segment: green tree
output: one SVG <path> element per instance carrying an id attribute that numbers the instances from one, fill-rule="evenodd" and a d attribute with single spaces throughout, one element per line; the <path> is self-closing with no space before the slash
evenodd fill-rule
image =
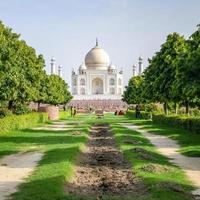
<path id="1" fill-rule="evenodd" d="M 47 79 L 47 96 L 46 103 L 54 105 L 64 104 L 68 102 L 71 98 L 71 96 L 68 90 L 68 86 L 67 85 L 63 79 L 56 75 L 49 75 Z"/>
<path id="2" fill-rule="evenodd" d="M 186 112 L 188 115 L 189 111 L 189 105 L 195 104 L 199 103 L 200 95 L 200 72 L 199 74 L 200 68 L 200 27 L 199 25 L 197 31 L 194 32 L 186 42 L 187 46 L 187 51 L 184 51 L 180 56 L 177 61 L 178 68 L 177 66 L 177 68 L 175 81 L 173 85 L 173 90 L 175 95 L 180 96 L 180 101 L 185 103 L 186 108 Z"/>
<path id="3" fill-rule="evenodd" d="M 148 68 L 144 73 L 145 79 L 144 84 L 146 87 L 143 93 L 151 101 L 164 103 L 164 110 L 166 114 L 167 112 L 167 104 L 170 102 L 175 102 L 175 103 L 179 101 L 180 97 L 174 94 L 172 89 L 173 83 L 175 80 L 177 64 L 176 65 L 177 60 L 181 54 L 185 51 L 186 48 L 185 41 L 184 37 L 179 35 L 178 33 L 174 33 L 167 36 L 167 39 L 165 43 L 161 45 L 161 48 L 159 52 L 157 52 L 150 62 L 150 64 Z"/>
<path id="4" fill-rule="evenodd" d="M 123 94 L 123 101 L 127 102 L 129 104 L 140 104 L 144 102 L 144 99 L 142 97 L 142 87 L 143 77 L 141 76 L 134 76 L 136 77 L 132 77 L 129 81 L 128 84 L 129 85 L 125 87 L 125 90 Z"/>

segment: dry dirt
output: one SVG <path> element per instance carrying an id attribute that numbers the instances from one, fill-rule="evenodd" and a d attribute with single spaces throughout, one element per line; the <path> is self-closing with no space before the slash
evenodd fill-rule
<path id="1" fill-rule="evenodd" d="M 89 141 L 86 149 L 81 155 L 79 164 L 76 168 L 75 175 L 69 183 L 67 183 L 65 188 L 67 192 L 76 196 L 84 196 L 95 197 L 98 199 L 102 199 L 103 196 L 140 196 L 146 194 L 147 190 L 144 185 L 141 179 L 136 176 L 132 171 L 131 166 L 118 149 L 115 143 L 112 133 L 109 129 L 109 125 L 103 124 L 105 125 L 94 125 L 90 133 Z"/>
<path id="2" fill-rule="evenodd" d="M 5 200 L 11 194 L 17 191 L 17 186 L 23 182 L 26 177 L 33 171 L 36 166 L 38 161 L 42 158 L 43 154 L 41 153 L 35 152 L 31 152 L 29 153 L 20 153 L 7 156 L 3 157 L 0 161 L 0 200 Z"/>

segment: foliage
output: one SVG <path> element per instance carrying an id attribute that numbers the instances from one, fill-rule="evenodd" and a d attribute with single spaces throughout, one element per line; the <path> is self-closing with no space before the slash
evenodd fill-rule
<path id="1" fill-rule="evenodd" d="M 9 116 L 3 117 L 5 118 L 0 119 L 0 132 L 1 134 L 6 132 L 14 130 L 21 129 L 29 128 L 35 126 L 39 123 L 43 123 L 43 122 L 47 121 L 48 118 L 46 113 L 29 113 L 31 114 L 19 115 L 15 115 L 13 114 Z"/>
<path id="2" fill-rule="evenodd" d="M 6 116 L 12 115 L 12 112 L 6 108 L 1 108 L 0 111 L 0 118 L 2 118 Z"/>
<path id="3" fill-rule="evenodd" d="M 15 33 L 9 28 L 5 26 L 0 21 L 0 92 L 0 102 L 7 102 L 7 108 L 15 113 L 21 114 L 25 112 L 25 105 L 28 105 L 31 101 L 41 103 L 49 103 L 56 104 L 65 103 L 69 101 L 71 97 L 70 93 L 69 93 L 67 84 L 61 78 L 48 76 L 44 70 L 45 63 L 44 59 L 42 55 L 37 55 L 35 49 L 27 45 L 25 41 L 20 39 L 20 35 Z"/>
<path id="4" fill-rule="evenodd" d="M 123 96 L 124 96 L 123 100 L 130 104 L 131 103 L 137 104 L 138 102 L 153 103 L 163 103 L 165 113 L 167 114 L 169 108 L 175 110 L 176 114 L 178 106 L 184 104 L 186 108 L 186 113 L 189 113 L 189 107 L 200 107 L 200 39 L 200 25 L 197 29 L 187 40 L 182 36 L 177 33 L 173 33 L 168 35 L 166 41 L 162 44 L 160 49 L 149 61 L 149 65 L 146 69 L 141 77 L 142 81 L 135 81 L 139 79 L 138 77 L 132 77 L 129 82 L 128 86 L 127 86 Z"/>
<path id="5" fill-rule="evenodd" d="M 181 128 L 187 130 L 200 134 L 200 117 L 199 117 L 175 116 L 174 115 L 170 116 L 163 115 L 159 114 L 153 114 L 152 116 L 152 120 L 155 124 L 156 123 L 164 125 L 167 125 L 171 127 Z"/>
<path id="6" fill-rule="evenodd" d="M 70 110 L 66 111 L 60 111 L 59 114 L 59 119 L 64 120 L 71 115 L 70 112 Z"/>
<path id="7" fill-rule="evenodd" d="M 59 77 L 60 76 L 54 75 L 50 75 L 47 80 L 47 96 L 46 103 L 52 104 L 53 105 L 64 104 L 68 102 L 71 98 L 71 96 L 67 89 L 68 87 L 64 80 Z"/>
<path id="8" fill-rule="evenodd" d="M 123 101 L 127 102 L 129 104 L 140 104 L 144 101 L 142 97 L 141 98 L 142 91 L 142 87 L 143 77 L 141 76 L 134 76 L 136 77 L 132 77 L 129 81 L 128 86 L 126 86 L 123 96 Z"/>

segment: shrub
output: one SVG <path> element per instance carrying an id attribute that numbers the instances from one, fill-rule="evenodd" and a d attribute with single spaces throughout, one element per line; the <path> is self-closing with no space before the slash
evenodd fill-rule
<path id="1" fill-rule="evenodd" d="M 48 118 L 47 113 L 39 113 L 33 112 L 35 113 L 31 113 L 23 115 L 13 115 L 15 114 L 0 119 L 0 133 L 2 133 L 14 130 L 23 129 L 33 127 L 37 125 L 38 123 L 42 123 L 48 120 Z"/>
<path id="2" fill-rule="evenodd" d="M 176 115 L 178 116 L 171 115 L 173 116 L 167 116 L 163 114 L 153 114 L 152 117 L 152 121 L 155 123 L 163 125 L 168 125 L 168 126 L 180 128 L 188 130 L 196 133 L 200 133 L 200 117 L 190 117 L 182 116 Z"/>
<path id="3" fill-rule="evenodd" d="M 4 118 L 4 117 L 12 115 L 12 112 L 6 108 L 1 108 L 0 111 L 0 118 Z"/>
<path id="4" fill-rule="evenodd" d="M 31 111 L 31 110 L 27 105 L 19 104 L 17 105 L 16 106 L 13 112 L 13 113 L 18 115 L 30 113 Z"/>
<path id="5" fill-rule="evenodd" d="M 59 119 L 66 119 L 67 116 L 70 116 L 70 111 L 69 110 L 67 111 L 60 111 L 59 114 Z"/>

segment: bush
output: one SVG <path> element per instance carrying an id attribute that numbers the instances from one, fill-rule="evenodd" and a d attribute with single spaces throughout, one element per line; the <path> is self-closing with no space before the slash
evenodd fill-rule
<path id="1" fill-rule="evenodd" d="M 31 111 L 31 110 L 27 105 L 19 104 L 17 105 L 16 106 L 13 112 L 13 113 L 18 115 L 30 113 Z"/>
<path id="2" fill-rule="evenodd" d="M 14 130 L 29 128 L 36 126 L 38 123 L 42 123 L 48 120 L 48 116 L 47 113 L 39 113 L 33 112 L 35 113 L 31 113 L 23 115 L 13 115 L 15 114 L 0 119 L 0 133 L 2 133 Z"/>
<path id="3" fill-rule="evenodd" d="M 12 112 L 6 108 L 0 108 L 0 118 L 4 118 L 4 117 L 12 115 Z"/>
<path id="4" fill-rule="evenodd" d="M 60 111 L 59 114 L 59 119 L 66 119 L 67 116 L 70 116 L 70 111 L 69 110 L 67 111 Z"/>
<path id="5" fill-rule="evenodd" d="M 163 114 L 153 114 L 152 117 L 152 121 L 155 123 L 163 125 L 167 125 L 173 127 L 185 129 L 193 132 L 198 133 L 200 134 L 200 117 L 195 117 L 177 116 L 167 116 Z"/>

